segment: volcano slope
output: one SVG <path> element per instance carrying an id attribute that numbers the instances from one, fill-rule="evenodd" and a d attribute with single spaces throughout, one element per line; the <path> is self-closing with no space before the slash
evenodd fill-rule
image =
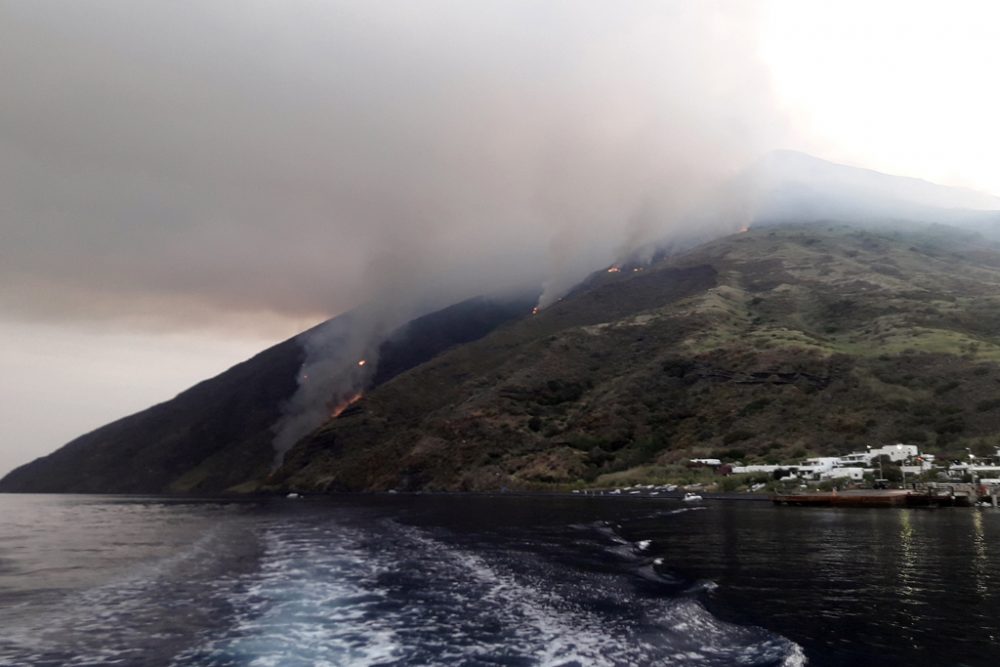
<path id="1" fill-rule="evenodd" d="M 175 398 L 87 433 L 51 454 L 16 469 L 0 480 L 0 492 L 158 493 L 218 493 L 268 474 L 274 457 L 272 428 L 282 415 L 282 405 L 294 394 L 304 353 L 297 336 L 272 347 L 221 374 L 192 387 Z M 508 320 L 526 316 L 535 300 L 534 294 L 500 298 L 475 298 L 417 318 L 388 338 L 379 348 L 380 363 L 371 384 L 378 385 L 454 346 L 479 338 Z"/>
<path id="2" fill-rule="evenodd" d="M 719 240 L 650 267 L 599 274 L 590 285 L 526 320 L 518 321 L 397 376 L 298 444 L 270 484 L 276 488 L 309 491 L 362 490 L 493 490 L 501 488 L 555 488 L 671 479 L 690 456 L 709 456 L 753 462 L 789 462 L 808 455 L 833 455 L 877 443 L 907 442 L 948 457 L 992 446 L 1000 434 L 1000 247 L 969 233 L 937 226 L 874 232 L 838 224 L 759 228 Z"/>

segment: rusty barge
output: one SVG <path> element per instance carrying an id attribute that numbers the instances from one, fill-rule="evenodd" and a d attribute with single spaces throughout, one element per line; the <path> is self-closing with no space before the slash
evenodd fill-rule
<path id="1" fill-rule="evenodd" d="M 772 501 L 777 505 L 826 507 L 950 507 L 954 506 L 969 507 L 975 504 L 975 499 L 968 493 L 937 489 L 917 490 L 871 490 L 866 489 L 828 492 L 808 492 L 789 494 L 773 494 Z"/>

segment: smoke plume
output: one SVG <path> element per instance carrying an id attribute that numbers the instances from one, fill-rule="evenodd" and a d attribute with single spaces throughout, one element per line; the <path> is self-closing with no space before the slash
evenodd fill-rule
<path id="1" fill-rule="evenodd" d="M 309 337 L 300 393 L 292 400 L 277 439 L 280 452 L 336 401 L 360 388 L 368 371 L 350 366 L 373 351 L 387 331 L 429 308 L 506 288 L 544 285 L 543 308 L 590 272 L 654 240 L 691 232 L 684 214 L 719 182 L 774 145 L 784 131 L 755 42 L 757 18 L 755 6 L 726 2 L 568 2 L 431 0 L 411 3 L 340 2 L 66 3 L 53 0 L 12 0 L 0 22 L 0 80 L 6 96 L 0 117 L 4 150 L 0 152 L 0 227 L 6 252 L 0 268 L 0 307 L 22 319 L 126 319 L 159 329 L 221 322 L 243 327 L 248 319 L 317 320 L 365 306 L 357 330 Z"/>
<path id="2" fill-rule="evenodd" d="M 434 0 L 416 3 L 331 2 L 152 3 L 66 3 L 53 0 L 12 0 L 0 22 L 0 80 L 7 100 L 0 111 L 0 200 L 4 261 L 0 267 L 0 307 L 25 319 L 127 319 L 161 329 L 221 322 L 244 328 L 252 318 L 324 319 L 397 288 L 433 299 L 443 292 L 463 297 L 521 280 L 549 284 L 554 295 L 634 244 L 674 232 L 681 212 L 717 181 L 771 146 L 783 127 L 770 99 L 767 76 L 756 56 L 754 8 L 727 2 L 535 2 Z M 366 284 L 375 276 L 384 291 Z"/>
<path id="3" fill-rule="evenodd" d="M 385 337 L 385 323 L 379 321 L 374 312 L 364 309 L 356 309 L 300 336 L 299 341 L 307 355 L 299 372 L 297 391 L 282 408 L 282 417 L 274 427 L 275 468 L 281 464 L 286 453 L 295 443 L 328 419 L 336 416 L 357 399 L 373 375 L 378 362 L 378 346 Z"/>

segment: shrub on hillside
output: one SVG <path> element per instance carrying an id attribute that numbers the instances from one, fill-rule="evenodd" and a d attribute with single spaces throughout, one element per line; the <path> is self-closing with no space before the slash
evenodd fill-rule
<path id="1" fill-rule="evenodd" d="M 994 398 L 981 401 L 976 404 L 976 410 L 980 412 L 985 412 L 994 410 L 1000 407 L 1000 398 Z"/>
<path id="2" fill-rule="evenodd" d="M 728 445 L 729 444 L 749 439 L 754 435 L 752 432 L 744 430 L 734 430 L 726 433 L 723 437 L 723 443 Z"/>

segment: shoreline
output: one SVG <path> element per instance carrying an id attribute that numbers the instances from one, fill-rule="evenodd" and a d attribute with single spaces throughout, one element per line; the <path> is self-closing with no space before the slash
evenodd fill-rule
<path id="1" fill-rule="evenodd" d="M 68 496 L 130 498 L 157 498 L 179 500 L 251 501 L 265 499 L 288 499 L 288 493 L 296 493 L 300 499 L 344 497 L 401 496 L 405 497 L 424 496 L 456 496 L 564 498 L 593 499 L 598 498 L 628 500 L 682 500 L 685 492 L 663 492 L 653 495 L 647 493 L 631 494 L 616 494 L 605 491 L 598 492 L 548 491 L 498 491 L 349 491 L 318 493 L 291 491 L 280 491 L 264 493 L 240 494 L 132 493 L 80 492 L 22 492 L 0 491 L 0 495 L 15 496 Z M 721 493 L 698 492 L 704 500 L 770 501 L 772 494 L 750 493 Z"/>

